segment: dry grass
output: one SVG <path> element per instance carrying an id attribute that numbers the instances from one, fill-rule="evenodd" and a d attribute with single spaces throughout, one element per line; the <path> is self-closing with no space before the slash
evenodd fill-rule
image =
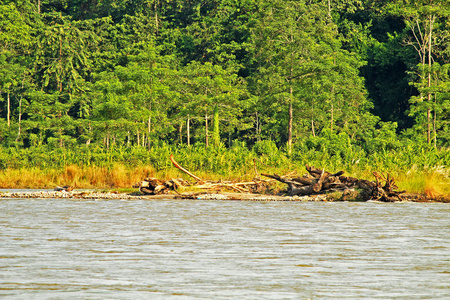
<path id="1" fill-rule="evenodd" d="M 396 178 L 396 182 L 400 190 L 405 190 L 410 193 L 415 193 L 424 195 L 428 198 L 433 199 L 450 198 L 450 178 L 445 176 L 445 175 L 434 172 L 421 172 L 412 171 L 400 175 Z"/>
<path id="2" fill-rule="evenodd" d="M 36 168 L 26 169 L 7 169 L 0 173 L 0 188 L 53 188 L 57 186 L 69 185 L 75 188 L 128 188 L 145 177 L 154 176 L 154 172 L 153 168 L 146 166 L 131 168 L 121 164 L 116 164 L 108 168 L 92 166 L 86 167 L 81 167 L 74 165 L 70 165 L 61 170 L 53 169 L 46 169 L 44 170 Z"/>

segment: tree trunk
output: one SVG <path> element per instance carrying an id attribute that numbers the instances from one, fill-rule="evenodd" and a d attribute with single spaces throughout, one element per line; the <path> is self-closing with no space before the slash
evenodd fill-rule
<path id="1" fill-rule="evenodd" d="M 288 154 L 290 155 L 292 151 L 292 141 L 293 121 L 293 96 L 292 77 L 292 73 L 293 71 L 291 66 L 290 73 L 290 78 L 289 97 L 289 111 L 288 130 Z"/>
<path id="2" fill-rule="evenodd" d="M 149 151 L 151 146 L 150 142 L 150 139 L 151 135 L 150 135 L 152 128 L 152 101 L 150 98 L 149 109 L 149 114 L 147 128 L 148 126 L 148 149 Z"/>
<path id="3" fill-rule="evenodd" d="M 288 153 L 291 154 L 292 146 L 292 139 L 293 121 L 293 106 L 291 101 L 289 104 L 289 117 L 288 140 Z"/>
<path id="4" fill-rule="evenodd" d="M 216 105 L 214 110 L 213 125 L 213 132 L 212 141 L 215 147 L 218 147 L 220 143 L 220 138 L 219 119 L 219 114 L 217 105 Z"/>
<path id="5" fill-rule="evenodd" d="M 313 137 L 317 136 L 315 135 L 314 120 L 314 103 L 312 103 L 311 118 L 311 128 Z"/>
<path id="6" fill-rule="evenodd" d="M 148 129 L 147 144 L 148 150 L 150 150 L 151 144 L 151 128 L 152 124 L 151 115 L 149 115 L 148 122 Z"/>
<path id="7" fill-rule="evenodd" d="M 10 92 L 8 92 L 7 95 L 7 126 L 10 127 L 11 109 Z"/>
<path id="8" fill-rule="evenodd" d="M 292 148 L 292 139 L 293 121 L 293 108 L 292 99 L 289 104 L 289 115 L 288 132 L 288 153 L 291 154 Z M 292 86 L 291 89 L 292 91 Z"/>
<path id="9" fill-rule="evenodd" d="M 187 145 L 190 146 L 190 119 L 188 114 L 187 123 Z"/>
<path id="10" fill-rule="evenodd" d="M 434 109 L 433 112 L 433 134 L 434 146 L 436 149 L 437 145 L 437 131 L 436 127 L 437 115 L 436 109 Z M 434 96 L 434 103 L 436 108 L 437 103 L 435 102 L 437 102 L 436 97 L 436 93 Z"/>
<path id="11" fill-rule="evenodd" d="M 23 97 L 21 95 L 19 102 L 19 108 L 18 125 L 18 132 L 15 142 L 16 140 L 16 144 L 19 141 L 21 133 L 21 122 L 22 110 L 21 112 L 22 101 Z"/>
<path id="12" fill-rule="evenodd" d="M 140 134 L 138 129 L 137 131 L 137 144 L 139 147 L 140 143 Z"/>
<path id="13" fill-rule="evenodd" d="M 60 62 L 59 66 L 62 70 L 62 39 L 60 36 L 59 43 L 59 60 Z M 62 87 L 62 78 L 59 78 L 58 76 L 58 80 L 59 92 L 62 92 L 63 88 Z"/>
<path id="14" fill-rule="evenodd" d="M 92 129 L 91 125 L 89 125 L 88 132 L 89 132 L 89 136 L 91 136 Z M 91 141 L 90 137 L 86 142 L 86 146 L 89 146 L 91 142 Z"/>
<path id="15" fill-rule="evenodd" d="M 158 18 L 157 7 L 158 1 L 155 1 L 154 5 L 155 17 L 156 34 L 157 36 L 159 33 L 159 22 Z"/>
<path id="16" fill-rule="evenodd" d="M 205 114 L 205 140 L 206 146 L 207 148 L 209 144 L 208 135 L 208 116 L 209 115 Z"/>
<path id="17" fill-rule="evenodd" d="M 331 134 L 333 131 L 334 115 L 334 105 L 335 104 L 331 103 L 331 114 L 330 129 Z"/>
<path id="18" fill-rule="evenodd" d="M 428 103 L 427 110 L 427 143 L 430 144 L 431 142 L 431 109 L 429 106 L 431 103 L 431 94 L 429 90 L 427 93 L 427 99 Z M 432 87 L 431 86 L 431 73 L 429 69 L 428 78 L 428 88 Z"/>
<path id="19" fill-rule="evenodd" d="M 430 90 L 431 86 L 431 75 L 432 57 L 431 52 L 432 54 L 432 33 L 433 29 L 434 15 L 433 18 L 430 14 L 429 19 L 429 30 L 428 51 L 428 68 L 429 66 L 428 73 L 428 87 Z M 427 94 L 428 105 L 427 108 L 427 143 L 431 145 L 431 107 L 430 109 L 432 95 L 430 91 L 428 91 Z"/>
<path id="20" fill-rule="evenodd" d="M 331 0 L 328 0 L 328 16 L 331 17 Z"/>
<path id="21" fill-rule="evenodd" d="M 182 138 L 182 134 L 183 124 L 181 121 L 179 128 L 179 143 L 181 144 L 183 143 Z"/>
<path id="22" fill-rule="evenodd" d="M 256 123 L 255 125 L 256 129 L 256 140 L 259 141 L 261 140 L 260 131 L 260 122 L 258 114 L 258 112 L 255 113 Z"/>

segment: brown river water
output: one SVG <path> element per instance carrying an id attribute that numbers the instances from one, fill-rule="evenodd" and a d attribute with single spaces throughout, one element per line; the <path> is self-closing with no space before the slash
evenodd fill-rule
<path id="1" fill-rule="evenodd" d="M 0 299 L 450 299 L 450 204 L 432 203 L 375 203 L 277 202 L 182 200 L 131 200 L 0 199 Z"/>

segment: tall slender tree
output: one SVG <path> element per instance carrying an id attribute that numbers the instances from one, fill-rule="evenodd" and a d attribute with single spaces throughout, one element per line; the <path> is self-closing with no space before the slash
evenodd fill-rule
<path id="1" fill-rule="evenodd" d="M 414 47 L 417 53 L 419 63 L 415 73 L 415 84 L 418 88 L 420 93 L 419 97 L 412 97 L 411 101 L 413 105 L 418 105 L 425 110 L 425 124 L 426 140 L 428 144 L 431 144 L 432 138 L 432 128 L 436 126 L 432 118 L 433 98 L 433 89 L 432 70 L 438 56 L 439 48 L 447 48 L 446 45 L 450 45 L 448 38 L 449 30 L 443 30 L 442 25 L 449 20 L 450 12 L 447 1 L 435 0 L 423 0 L 417 1 L 399 0 L 387 5 L 391 10 L 404 18 L 407 30 L 405 34 L 405 43 L 410 46 Z"/>

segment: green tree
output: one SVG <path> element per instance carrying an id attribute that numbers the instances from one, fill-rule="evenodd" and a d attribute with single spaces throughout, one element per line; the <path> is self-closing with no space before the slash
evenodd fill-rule
<path id="1" fill-rule="evenodd" d="M 214 108 L 213 123 L 213 134 L 212 136 L 213 144 L 216 148 L 217 147 L 220 145 L 220 136 L 219 113 L 217 104 Z"/>
<path id="2" fill-rule="evenodd" d="M 146 145 L 150 148 L 152 140 L 156 141 L 164 138 L 173 131 L 173 124 L 169 117 L 170 112 L 176 104 L 172 97 L 174 93 L 170 91 L 171 76 L 175 69 L 171 68 L 174 62 L 168 57 L 161 56 L 152 44 L 142 45 L 142 51 L 137 55 L 128 55 L 128 63 L 124 66 L 116 66 L 113 72 L 103 72 L 95 76 L 90 98 L 96 100 L 92 104 L 92 120 L 102 123 L 111 120 L 116 120 L 124 126 L 108 127 L 109 136 L 121 135 L 117 140 L 123 140 L 126 135 L 128 142 L 134 141 L 137 145 Z M 112 130 L 117 130 L 113 134 Z"/>
<path id="3" fill-rule="evenodd" d="M 364 86 L 364 79 L 359 76 L 359 68 L 364 64 L 358 57 L 338 48 L 327 47 L 326 45 L 322 45 L 323 56 L 317 62 L 316 74 L 306 80 L 302 92 L 302 96 L 310 108 L 311 128 L 312 135 L 315 135 L 314 130 L 319 130 L 324 128 L 328 128 L 331 134 L 335 131 L 343 131 L 349 134 L 353 138 L 360 136 L 363 129 L 367 130 L 371 127 L 375 125 L 377 119 L 369 113 L 369 109 L 373 107 L 372 103 L 367 99 L 367 92 Z M 306 115 L 309 110 L 305 109 Z"/>
<path id="4" fill-rule="evenodd" d="M 244 82 L 234 73 L 219 66 L 209 63 L 201 64 L 196 62 L 192 62 L 185 67 L 183 71 L 185 75 L 184 82 L 183 94 L 182 98 L 186 101 L 184 105 L 183 115 L 187 115 L 190 119 L 194 118 L 204 120 L 204 137 L 206 146 L 209 146 L 209 121 L 210 117 L 217 108 L 217 115 L 222 116 L 221 120 L 229 123 L 235 125 L 228 129 L 232 131 L 239 122 L 233 122 L 239 118 L 245 105 L 245 100 L 243 93 Z"/>
<path id="5" fill-rule="evenodd" d="M 45 122 L 44 128 L 50 126 L 46 131 L 50 138 L 58 138 L 60 147 L 66 144 L 65 140 L 69 141 L 74 132 L 72 129 L 75 125 L 75 118 L 79 117 L 78 112 L 74 111 L 74 99 L 85 90 L 86 83 L 85 79 L 90 76 L 91 61 L 90 54 L 97 41 L 97 36 L 88 29 L 84 28 L 87 24 L 81 21 L 77 22 L 70 21 L 69 17 L 50 15 L 46 15 L 49 19 L 48 24 L 39 31 L 39 38 L 34 58 L 36 81 L 41 91 L 31 103 L 33 112 L 45 112 L 47 117 L 53 118 Z M 40 102 L 39 99 L 46 99 Z"/>
<path id="6" fill-rule="evenodd" d="M 10 3 L 11 4 L 0 5 L 0 50 L 3 55 L 10 55 L 18 51 L 31 45 L 32 39 L 30 26 L 27 23 L 28 20 L 21 13 L 14 4 Z"/>
<path id="7" fill-rule="evenodd" d="M 260 21 L 253 30 L 253 40 L 256 45 L 253 59 L 259 63 L 258 72 L 253 79 L 252 89 L 261 100 L 260 109 L 267 126 L 276 132 L 280 131 L 282 126 L 287 126 L 287 149 L 289 153 L 295 136 L 315 135 L 323 129 L 328 128 L 331 133 L 336 130 L 348 132 L 352 137 L 358 136 L 361 128 L 367 128 L 375 125 L 376 119 L 368 111 L 372 106 L 368 100 L 363 78 L 360 77 L 360 69 L 364 64 L 360 56 L 343 49 L 338 29 L 329 15 L 329 10 L 323 1 L 313 4 L 300 1 L 271 1 L 262 11 Z"/>
<path id="8" fill-rule="evenodd" d="M 413 79 L 420 93 L 419 97 L 411 97 L 412 104 L 423 109 L 426 116 L 424 120 L 427 144 L 431 144 L 432 138 L 432 128 L 437 128 L 432 116 L 433 100 L 433 65 L 439 55 L 439 49 L 446 49 L 450 43 L 447 37 L 450 31 L 446 23 L 450 14 L 447 1 L 443 1 L 423 0 L 419 1 L 399 0 L 387 6 L 397 14 L 403 17 L 408 31 L 405 34 L 405 43 L 415 49 L 420 63 L 414 73 L 416 78 Z M 419 126 L 421 118 L 416 118 Z M 417 108 L 412 110 L 417 112 Z"/>
<path id="9" fill-rule="evenodd" d="M 78 28 L 80 22 L 72 22 L 65 17 L 55 17 L 51 24 L 44 29 L 40 38 L 37 56 L 37 69 L 42 72 L 42 87 L 49 91 L 57 91 L 63 93 L 73 94 L 77 89 L 78 85 L 87 75 L 91 66 L 90 55 L 90 49 L 96 41 L 96 37 L 91 31 L 83 31 Z"/>
<path id="10" fill-rule="evenodd" d="M 450 117 L 450 64 L 441 65 L 435 61 L 431 66 L 431 69 L 426 68 L 426 70 L 422 69 L 423 65 L 421 63 L 418 67 L 419 70 L 423 70 L 427 74 L 421 74 L 420 81 L 414 83 L 421 95 L 411 98 L 412 107 L 410 113 L 417 121 L 419 127 L 422 124 L 427 124 L 426 130 L 428 139 L 428 130 L 430 130 L 430 137 L 435 147 L 437 148 L 438 140 L 442 140 L 443 145 L 448 144 L 449 140 L 448 133 L 448 129 Z M 423 95 L 429 95 L 430 99 L 431 100 L 423 101 Z M 425 121 L 424 114 L 425 110 L 427 112 Z M 440 138 L 442 134 L 442 139 Z"/>
<path id="11" fill-rule="evenodd" d="M 264 82 L 267 86 L 265 98 L 271 102 L 276 101 L 277 105 L 283 104 L 288 106 L 287 121 L 287 137 L 288 151 L 291 151 L 293 135 L 293 122 L 294 118 L 293 111 L 295 90 L 301 81 L 313 74 L 310 62 L 318 46 L 316 38 L 317 31 L 324 30 L 327 24 L 314 16 L 314 12 L 320 12 L 317 7 L 307 6 L 304 1 L 281 1 L 276 0 L 267 2 L 265 6 L 260 8 L 259 21 L 253 29 L 253 40 L 255 47 L 254 59 L 261 62 L 259 69 L 261 76 L 260 82 Z M 326 21 L 326 15 L 322 16 Z"/>
<path id="12" fill-rule="evenodd" d="M 7 112 L 5 116 L 7 129 L 4 133 L 4 136 L 9 135 L 14 107 L 21 106 L 23 97 L 21 93 L 25 84 L 26 75 L 28 71 L 26 68 L 27 58 L 27 54 L 33 43 L 32 30 L 28 23 L 27 14 L 21 12 L 19 7 L 14 3 L 8 3 L 10 1 L 5 1 L 6 3 L 0 3 L 0 93 L 1 101 L 5 103 L 5 108 L 2 112 Z"/>

